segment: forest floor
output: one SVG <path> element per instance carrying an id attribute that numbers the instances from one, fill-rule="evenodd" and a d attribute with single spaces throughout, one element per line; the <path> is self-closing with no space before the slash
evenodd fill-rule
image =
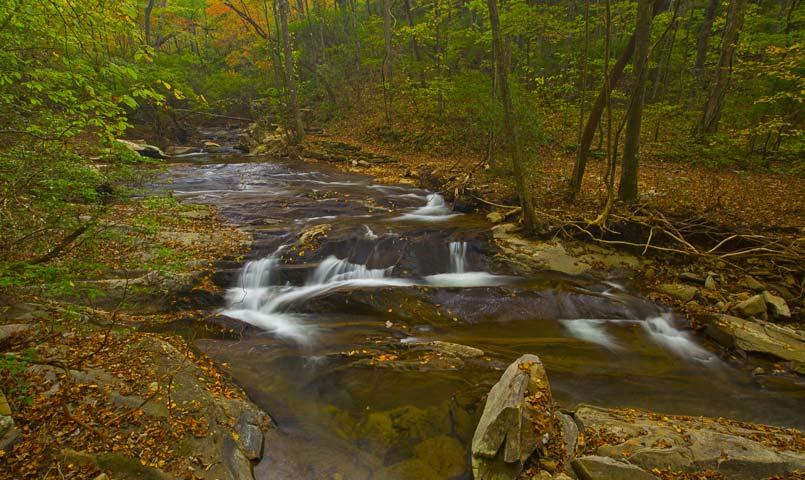
<path id="1" fill-rule="evenodd" d="M 106 478 L 139 479 L 182 478 L 226 478 L 233 468 L 250 473 L 249 461 L 262 454 L 261 446 L 243 445 L 242 438 L 257 439 L 252 433 L 267 427 L 267 417 L 249 402 L 242 390 L 233 384 L 222 369 L 192 347 L 192 339 L 159 327 L 183 319 L 196 320 L 207 328 L 213 328 L 199 319 L 207 305 L 192 306 L 195 301 L 217 303 L 218 293 L 208 277 L 214 261 L 240 256 L 248 247 L 249 237 L 224 223 L 209 207 L 184 205 L 169 197 L 151 195 L 137 199 L 117 199 L 100 221 L 100 231 L 47 266 L 54 272 L 62 272 L 64 284 L 6 289 L 0 300 L 0 358 L 4 396 L 0 393 L 0 478 Z"/>

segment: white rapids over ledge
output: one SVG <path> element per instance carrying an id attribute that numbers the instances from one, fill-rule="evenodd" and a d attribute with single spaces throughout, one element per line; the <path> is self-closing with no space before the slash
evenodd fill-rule
<path id="1" fill-rule="evenodd" d="M 305 323 L 306 315 L 289 311 L 295 304 L 340 290 L 424 286 L 440 288 L 466 288 L 510 285 L 518 281 L 518 277 L 496 275 L 483 271 L 466 271 L 467 242 L 456 241 L 449 244 L 449 272 L 431 275 L 418 279 L 391 277 L 394 266 L 375 269 L 332 256 L 326 258 L 315 268 L 303 286 L 277 285 L 277 271 L 280 255 L 287 246 L 281 246 L 271 255 L 262 259 L 248 262 L 244 266 L 236 287 L 230 288 L 226 293 L 227 307 L 221 314 L 271 332 L 279 337 L 292 339 L 300 343 L 309 343 L 316 335 L 316 327 Z M 613 351 L 624 350 L 607 328 L 639 325 L 650 340 L 680 357 L 707 363 L 714 362 L 714 356 L 698 344 L 685 332 L 674 327 L 672 316 L 667 312 L 641 319 L 614 319 L 574 318 L 558 320 L 570 335 L 583 341 L 599 345 Z M 611 289 L 604 292 L 604 296 L 614 296 L 623 289 L 620 285 L 610 284 Z M 378 237 L 365 226 L 368 236 Z"/>

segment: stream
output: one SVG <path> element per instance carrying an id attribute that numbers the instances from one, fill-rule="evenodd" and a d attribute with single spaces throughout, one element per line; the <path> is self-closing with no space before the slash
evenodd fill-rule
<path id="1" fill-rule="evenodd" d="M 256 479 L 468 479 L 468 448 L 486 394 L 508 364 L 525 352 L 539 355 L 547 369 L 555 399 L 568 409 L 578 403 L 647 409 L 672 414 L 719 416 L 802 428 L 805 399 L 800 386 L 768 376 L 762 381 L 720 360 L 718 350 L 681 328 L 684 320 L 633 292 L 624 278 L 597 279 L 544 272 L 523 278 L 495 260 L 489 225 L 481 215 L 455 213 L 441 196 L 409 186 L 381 185 L 366 177 L 338 172 L 331 167 L 275 158 L 203 154 L 183 157 L 165 173 L 164 186 L 186 201 L 215 205 L 226 219 L 254 234 L 254 246 L 244 264 L 218 273 L 230 286 L 217 314 L 248 324 L 239 340 L 208 338 L 195 341 L 199 348 L 219 362 L 224 362 L 255 403 L 270 413 L 277 425 L 267 435 L 264 459 L 255 468 Z M 315 226 L 326 232 L 316 248 L 291 248 L 300 233 Z"/>

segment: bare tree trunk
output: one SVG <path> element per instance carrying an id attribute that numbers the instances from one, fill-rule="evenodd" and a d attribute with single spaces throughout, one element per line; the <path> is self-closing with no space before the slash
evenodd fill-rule
<path id="1" fill-rule="evenodd" d="M 718 67 L 715 73 L 715 77 L 710 89 L 700 121 L 694 133 L 697 136 L 716 133 L 718 126 L 731 77 L 734 58 L 740 31 L 742 27 L 747 0 L 731 0 L 728 11 L 726 25 L 723 36 Z"/>
<path id="2" fill-rule="evenodd" d="M 624 142 L 621 176 L 618 195 L 620 200 L 627 201 L 635 201 L 638 196 L 638 158 L 643 107 L 648 66 L 648 57 L 650 45 L 650 35 L 652 20 L 652 9 L 651 0 L 639 0 L 638 5 L 635 36 L 634 71 L 634 81 L 631 92 L 627 115 L 626 132 Z"/>
<path id="3" fill-rule="evenodd" d="M 713 24 L 720 1 L 718 0 L 709 0 L 705 8 L 703 21 L 698 31 L 697 36 L 696 56 L 694 66 L 694 75 L 699 84 L 699 88 L 704 85 L 704 66 L 709 46 L 709 40 L 711 35 Z"/>
<path id="4" fill-rule="evenodd" d="M 501 98 L 504 110 L 504 130 L 507 135 L 515 178 L 516 187 L 523 213 L 524 228 L 529 231 L 534 230 L 536 219 L 530 187 L 527 182 L 522 162 L 523 158 L 519 137 L 518 126 L 514 116 L 511 95 L 508 82 L 508 73 L 505 62 L 504 44 L 501 37 L 499 20 L 496 0 L 487 0 L 492 34 L 493 51 L 494 61 L 497 73 Z"/>
<path id="5" fill-rule="evenodd" d="M 586 166 L 586 162 L 590 147 L 605 107 L 605 98 L 610 95 L 622 76 L 625 68 L 629 62 L 635 50 L 635 35 L 632 35 L 622 53 L 613 66 L 608 79 L 604 81 L 601 89 L 593 104 L 582 134 L 577 153 L 570 185 L 569 197 L 571 202 L 580 189 Z M 665 0 L 654 0 L 652 11 L 652 18 L 660 13 L 665 5 Z"/>
<path id="6" fill-rule="evenodd" d="M 392 47 L 391 0 L 383 0 L 382 5 L 383 13 L 382 11 L 384 34 L 384 56 L 382 66 L 381 75 L 386 124 L 389 129 L 392 127 L 392 120 L 391 109 L 392 105 L 391 90 L 392 66 Z"/>
<path id="7" fill-rule="evenodd" d="M 298 101 L 294 68 L 293 56 L 288 27 L 289 4 L 287 0 L 279 0 L 279 11 L 286 67 L 286 77 L 288 96 L 289 121 L 292 117 L 294 121 L 294 133 L 293 140 L 296 144 L 300 143 L 304 138 L 305 133 Z"/>

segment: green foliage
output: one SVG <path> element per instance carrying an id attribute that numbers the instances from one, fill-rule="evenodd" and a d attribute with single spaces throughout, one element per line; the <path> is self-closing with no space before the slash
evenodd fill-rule
<path id="1" fill-rule="evenodd" d="M 36 353 L 34 349 L 28 349 L 22 355 L 5 353 L 0 356 L 0 379 L 2 379 L 3 390 L 6 397 L 17 403 L 25 403 L 29 405 L 33 402 L 33 396 L 29 393 L 31 385 L 27 381 L 25 377 L 25 372 L 32 362 L 36 360 Z"/>

